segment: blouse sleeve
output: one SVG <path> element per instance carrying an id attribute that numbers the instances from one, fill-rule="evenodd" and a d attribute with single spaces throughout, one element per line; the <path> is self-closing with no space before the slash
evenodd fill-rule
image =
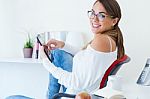
<path id="1" fill-rule="evenodd" d="M 64 70 L 60 68 L 58 68 L 53 64 L 46 58 L 44 59 L 43 60 L 43 65 L 53 76 L 59 80 L 59 84 L 60 83 L 67 87 L 71 87 L 72 83 L 73 85 L 74 86 L 78 85 L 78 83 L 77 74 L 76 76 L 73 72 L 69 72 Z"/>
<path id="2" fill-rule="evenodd" d="M 61 49 L 63 50 L 73 55 L 75 55 L 79 50 L 80 52 L 80 48 L 75 47 L 70 45 L 66 43 L 65 42 L 65 46 Z"/>
<path id="3" fill-rule="evenodd" d="M 86 54 L 79 55 L 83 57 L 79 59 L 78 61 L 74 62 L 73 67 L 73 68 L 72 72 L 69 72 L 64 70 L 60 68 L 55 67 L 55 65 L 53 64 L 47 59 L 43 61 L 43 64 L 52 75 L 57 79 L 58 79 L 58 82 L 68 88 L 75 89 L 77 90 L 81 88 L 87 88 L 87 86 L 90 86 L 98 80 L 99 80 L 99 76 L 100 78 L 101 76 L 105 70 L 105 67 L 97 65 L 95 64 L 99 64 L 99 60 L 101 59 L 97 58 L 95 60 L 95 55 L 89 54 L 88 53 Z M 80 58 L 78 57 L 80 56 L 76 57 L 76 59 Z M 95 72 L 96 71 L 98 72 Z"/>

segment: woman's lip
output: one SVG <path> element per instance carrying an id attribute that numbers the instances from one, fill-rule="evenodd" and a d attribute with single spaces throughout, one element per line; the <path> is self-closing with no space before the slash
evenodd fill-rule
<path id="1" fill-rule="evenodd" d="M 96 24 L 92 24 L 92 27 L 94 28 L 98 28 L 102 25 Z"/>

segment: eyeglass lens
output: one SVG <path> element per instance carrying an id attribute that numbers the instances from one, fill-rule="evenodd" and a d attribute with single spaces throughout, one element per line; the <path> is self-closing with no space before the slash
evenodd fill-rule
<path id="1" fill-rule="evenodd" d="M 94 11 L 88 11 L 88 14 L 89 18 L 94 19 L 96 17 L 94 16 L 99 17 L 97 18 L 101 21 L 103 21 L 106 16 L 101 13 L 103 12 L 100 12 L 97 14 L 96 15 Z"/>

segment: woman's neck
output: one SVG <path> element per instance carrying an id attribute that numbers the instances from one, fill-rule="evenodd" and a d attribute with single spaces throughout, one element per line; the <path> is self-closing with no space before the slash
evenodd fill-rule
<path id="1" fill-rule="evenodd" d="M 94 35 L 94 39 L 96 39 L 104 35 L 106 34 L 104 34 L 98 33 Z"/>

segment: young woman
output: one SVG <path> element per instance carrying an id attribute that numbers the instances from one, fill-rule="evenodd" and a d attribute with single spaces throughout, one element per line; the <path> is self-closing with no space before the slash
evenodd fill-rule
<path id="1" fill-rule="evenodd" d="M 66 93 L 72 94 L 76 94 L 80 92 L 85 91 L 90 94 L 98 89 L 99 89 L 99 84 L 105 72 L 112 63 L 117 59 L 121 58 L 126 53 L 124 52 L 123 39 L 122 34 L 118 25 L 119 22 L 121 18 L 121 11 L 119 6 L 116 0 L 97 0 L 94 4 L 92 8 L 88 13 L 91 26 L 91 29 L 94 34 L 94 38 L 93 39 L 84 49 L 80 50 L 73 48 L 72 46 L 65 43 L 61 41 L 55 40 L 49 40 L 47 44 L 48 48 L 52 51 L 53 61 L 52 63 L 49 61 L 45 54 L 43 50 L 45 48 L 41 47 L 41 55 L 43 62 L 43 66 L 48 70 L 51 75 L 50 76 L 50 82 L 48 94 L 48 99 L 51 99 L 53 95 L 59 91 L 60 85 L 64 85 L 67 88 Z M 10 97 L 6 99 L 16 99 Z M 72 56 L 74 56 L 73 58 L 72 60 Z"/>
<path id="2" fill-rule="evenodd" d="M 121 11 L 119 6 L 116 0 L 97 0 L 94 4 L 92 8 L 88 13 L 92 31 L 94 33 L 94 37 L 93 39 L 84 49 L 80 50 L 73 48 L 72 46 L 65 43 L 61 41 L 55 40 L 49 40 L 47 44 L 50 50 L 55 50 L 53 51 L 52 52 L 54 57 L 54 61 L 55 62 L 51 63 L 46 56 L 43 51 L 43 46 L 41 49 L 41 56 L 43 60 L 43 64 L 45 68 L 49 71 L 51 75 L 50 78 L 50 82 L 48 95 L 49 99 L 56 93 L 58 93 L 60 86 L 60 84 L 65 86 L 67 88 L 66 93 L 72 94 L 76 94 L 82 91 L 87 91 L 85 92 L 91 93 L 96 90 L 99 89 L 99 84 L 105 72 L 108 68 L 115 60 L 120 58 L 124 55 L 124 51 L 123 40 L 122 34 L 118 25 L 119 22 L 121 17 Z M 65 61 L 70 61 L 71 57 L 72 54 L 74 56 L 72 62 L 67 62 Z M 70 54 L 66 59 L 66 57 L 66 52 L 71 53 Z M 61 52 L 58 49 L 64 50 L 65 52 Z"/>

